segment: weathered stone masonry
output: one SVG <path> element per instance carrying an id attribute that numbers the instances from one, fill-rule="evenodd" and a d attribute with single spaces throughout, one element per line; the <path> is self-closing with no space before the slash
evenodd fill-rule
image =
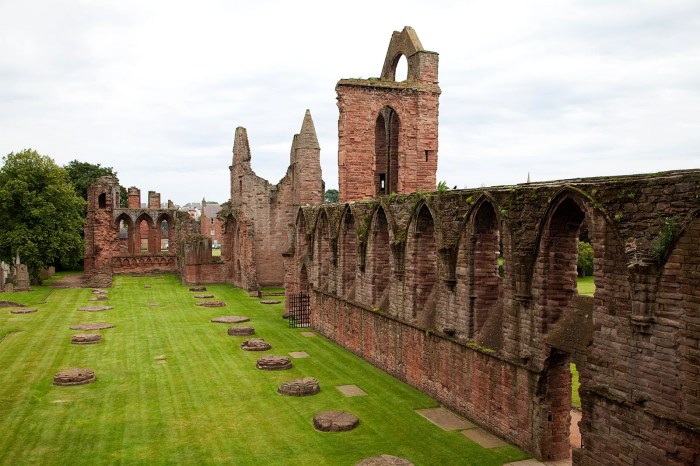
<path id="1" fill-rule="evenodd" d="M 175 230 L 177 212 L 169 201 L 169 208 L 162 209 L 160 203 L 160 194 L 153 192 L 149 192 L 147 208 L 141 208 L 139 189 L 133 187 L 128 190 L 128 208 L 119 208 L 119 180 L 114 177 L 102 177 L 88 188 L 88 203 L 87 216 L 84 230 L 86 245 L 84 264 L 84 273 L 88 286 L 111 286 L 112 275 L 116 273 L 135 273 L 176 272 L 175 252 L 178 245 L 178 236 Z"/>
<path id="2" fill-rule="evenodd" d="M 294 225 L 294 220 L 298 206 L 322 203 L 324 190 L 320 162 L 320 149 L 311 115 L 307 109 L 299 134 L 293 137 L 289 166 L 285 175 L 276 186 L 256 175 L 251 166 L 251 153 L 246 129 L 241 127 L 236 129 L 233 152 L 233 162 L 230 168 L 231 176 L 231 200 L 223 206 L 219 216 L 224 222 L 224 243 L 222 249 L 222 258 L 228 266 L 227 282 L 248 290 L 256 290 L 262 286 L 280 286 L 284 280 L 284 271 L 281 258 L 289 246 Z"/>
<path id="3" fill-rule="evenodd" d="M 286 257 L 288 294 L 310 290 L 313 328 L 364 358 L 543 459 L 565 458 L 569 455 L 570 361 L 575 361 L 580 372 L 582 408 L 582 448 L 573 450 L 574 464 L 593 465 L 639 464 L 690 465 L 700 462 L 700 170 L 649 175 L 584 179 L 440 193 L 384 196 L 371 201 L 300 208 L 297 218 L 293 248 Z M 594 249 L 595 298 L 590 301 L 576 294 L 577 239 L 582 225 L 587 225 Z M 503 277 L 498 274 L 498 248 L 503 243 Z"/>
<path id="4" fill-rule="evenodd" d="M 393 32 L 380 78 L 365 79 L 343 79 L 338 82 L 336 88 L 339 109 L 338 140 L 339 188 L 341 201 L 368 199 L 385 194 L 435 190 L 436 183 L 438 136 L 438 103 L 440 91 L 438 84 L 438 54 L 424 50 L 414 30 L 408 26 L 400 32 Z M 407 59 L 408 75 L 405 81 L 395 82 L 398 60 L 403 56 Z"/>

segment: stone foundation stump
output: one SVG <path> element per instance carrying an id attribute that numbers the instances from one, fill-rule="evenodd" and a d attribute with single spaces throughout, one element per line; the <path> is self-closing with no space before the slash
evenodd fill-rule
<path id="1" fill-rule="evenodd" d="M 244 341 L 241 345 L 241 349 L 247 351 L 266 351 L 271 349 L 271 345 L 265 341 L 261 338 L 251 338 L 253 339 L 248 339 Z"/>
<path id="2" fill-rule="evenodd" d="M 53 384 L 59 386 L 67 386 L 87 384 L 94 382 L 96 378 L 93 370 L 85 368 L 75 368 L 71 369 L 62 370 L 56 373 L 53 380 Z"/>
<path id="3" fill-rule="evenodd" d="M 313 377 L 304 377 L 306 378 L 288 381 L 279 386 L 277 390 L 282 395 L 299 397 L 310 396 L 320 393 L 320 383 Z"/>
<path id="4" fill-rule="evenodd" d="M 348 431 L 356 428 L 359 424 L 359 419 L 352 414 L 344 411 L 324 411 L 316 414 L 313 419 L 314 427 L 318 430 L 326 432 L 335 432 Z"/>
<path id="5" fill-rule="evenodd" d="M 250 317 L 240 316 L 223 316 L 211 319 L 211 322 L 216 323 L 226 323 L 233 324 L 245 322 L 250 321 Z"/>
<path id="6" fill-rule="evenodd" d="M 354 465 L 356 466 L 413 466 L 413 463 L 405 459 L 390 455 L 385 454 L 383 455 L 377 456 L 364 459 L 359 462 Z"/>
<path id="7" fill-rule="evenodd" d="M 247 336 L 254 335 L 255 331 L 253 327 L 249 326 L 235 326 L 229 328 L 227 332 L 229 336 Z"/>
<path id="8" fill-rule="evenodd" d="M 81 345 L 92 344 L 96 344 L 101 342 L 101 334 L 75 334 L 71 339 L 71 343 Z"/>
<path id="9" fill-rule="evenodd" d="M 283 356 L 266 356 L 258 359 L 256 366 L 258 369 L 271 371 L 276 370 L 284 370 L 291 369 L 293 366 L 290 358 Z"/>

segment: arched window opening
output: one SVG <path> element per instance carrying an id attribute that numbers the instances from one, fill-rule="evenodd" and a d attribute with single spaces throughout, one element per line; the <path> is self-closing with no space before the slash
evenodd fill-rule
<path id="1" fill-rule="evenodd" d="M 394 81 L 399 82 L 406 81 L 408 78 L 408 63 L 406 57 L 402 54 L 395 59 L 394 72 L 393 71 L 394 77 Z"/>
<path id="2" fill-rule="evenodd" d="M 304 216 L 301 213 L 297 222 L 296 230 L 295 245 L 295 256 L 303 261 L 308 252 L 308 248 L 306 230 L 306 221 Z"/>
<path id="3" fill-rule="evenodd" d="M 159 248 L 159 240 L 160 228 L 156 229 L 152 219 L 148 215 L 144 214 L 137 219 L 136 226 L 135 250 L 141 255 L 157 253 Z"/>
<path id="4" fill-rule="evenodd" d="M 532 287 L 537 288 L 539 305 L 541 310 L 541 331 L 546 334 L 557 322 L 577 291 L 577 284 L 578 274 L 577 270 L 579 239 L 581 229 L 584 224 L 585 215 L 577 203 L 570 198 L 565 198 L 555 209 L 542 236 L 536 271 L 539 281 Z"/>
<path id="5" fill-rule="evenodd" d="M 169 231 L 169 225 L 167 220 L 162 220 L 160 224 L 160 252 L 170 252 Z"/>
<path id="6" fill-rule="evenodd" d="M 399 172 L 398 161 L 398 150 L 400 126 L 399 117 L 391 107 L 385 106 L 377 117 L 375 124 L 375 192 L 377 196 L 397 192 L 398 188 L 398 176 Z"/>
<path id="7" fill-rule="evenodd" d="M 106 207 L 106 193 L 101 193 L 98 197 L 98 207 L 101 209 L 105 209 Z"/>
<path id="8" fill-rule="evenodd" d="M 348 209 L 342 225 L 341 253 L 342 279 L 341 286 L 341 295 L 344 296 L 354 288 L 357 266 L 357 235 L 354 217 Z"/>
<path id="9" fill-rule="evenodd" d="M 306 265 L 302 264 L 299 277 L 299 292 L 306 293 L 308 293 L 309 287 L 308 275 Z"/>
<path id="10" fill-rule="evenodd" d="M 472 336 L 481 330 L 491 311 L 498 302 L 500 291 L 500 286 L 499 259 L 502 260 L 500 238 L 496 213 L 493 205 L 486 200 L 479 209 L 474 219 L 473 232 L 471 239 L 471 254 L 469 254 L 470 266 L 469 280 L 470 290 L 469 296 L 470 300 L 469 325 Z"/>
<path id="11" fill-rule="evenodd" d="M 419 211 L 410 229 L 407 244 L 409 255 L 406 260 L 406 266 L 407 284 L 412 291 L 412 318 L 417 319 L 422 325 L 432 325 L 435 315 L 434 286 L 437 280 L 437 259 L 435 235 L 433 218 L 427 206 L 423 205 Z"/>
<path id="12" fill-rule="evenodd" d="M 316 228 L 314 261 L 316 264 L 317 277 L 316 275 L 316 286 L 321 289 L 326 289 L 328 285 L 331 259 L 330 248 L 330 231 L 327 217 L 323 212 L 319 218 Z"/>
<path id="13" fill-rule="evenodd" d="M 388 288 L 390 279 L 391 267 L 391 260 L 388 222 L 384 211 L 380 207 L 377 211 L 372 222 L 369 249 L 367 252 L 368 260 L 371 264 L 371 276 L 373 280 L 371 284 L 371 294 L 372 306 L 382 309 L 384 311 L 388 310 L 388 301 L 383 304 L 385 292 Z"/>
<path id="14" fill-rule="evenodd" d="M 118 225 L 119 247 L 119 255 L 133 255 L 133 231 L 131 222 L 126 215 L 122 214 L 118 220 L 117 225 Z"/>
<path id="15" fill-rule="evenodd" d="M 232 263 L 233 265 L 233 257 L 234 240 L 235 228 L 236 228 L 234 224 L 235 220 L 233 217 L 228 217 L 224 220 L 223 225 L 221 230 L 222 234 L 221 255 L 225 262 Z"/>

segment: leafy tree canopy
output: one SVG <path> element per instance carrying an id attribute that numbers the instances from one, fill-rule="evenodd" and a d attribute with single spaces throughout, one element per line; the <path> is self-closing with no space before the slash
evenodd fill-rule
<path id="1" fill-rule="evenodd" d="M 66 171 L 55 163 L 50 157 L 41 155 L 30 148 L 18 153 L 11 153 L 2 159 L 4 163 L 0 170 L 0 260 L 12 262 L 17 251 L 19 251 L 22 262 L 28 265 L 32 276 L 37 277 L 40 269 L 50 265 L 74 267 L 83 256 L 84 246 L 81 236 L 84 220 L 82 213 L 86 203 L 75 191 Z"/>
<path id="2" fill-rule="evenodd" d="M 87 200 L 87 191 L 89 187 L 94 181 L 103 176 L 117 176 L 112 167 L 103 167 L 99 164 L 94 164 L 73 160 L 64 166 L 65 169 L 77 195 L 81 196 L 85 200 Z"/>
<path id="3" fill-rule="evenodd" d="M 77 160 L 73 160 L 66 165 L 64 167 L 73 186 L 76 193 L 87 201 L 87 191 L 90 185 L 99 178 L 103 176 L 118 176 L 112 167 L 103 167 L 99 164 L 93 164 L 86 162 L 81 162 Z M 127 207 L 127 191 L 125 187 L 120 185 L 120 207 Z M 87 211 L 84 208 L 83 215 L 84 217 Z"/>
<path id="4" fill-rule="evenodd" d="M 578 256 L 577 267 L 578 275 L 581 277 L 589 276 L 593 275 L 593 262 L 594 254 L 593 249 L 590 243 L 583 241 L 578 241 Z"/>
<path id="5" fill-rule="evenodd" d="M 324 202 L 327 203 L 337 203 L 339 200 L 339 191 L 336 189 L 329 189 L 325 191 L 324 196 Z"/>

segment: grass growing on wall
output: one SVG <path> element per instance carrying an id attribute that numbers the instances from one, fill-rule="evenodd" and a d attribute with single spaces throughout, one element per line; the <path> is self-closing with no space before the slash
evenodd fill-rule
<path id="1" fill-rule="evenodd" d="M 224 285 L 207 286 L 209 292 L 229 304 L 222 308 L 198 308 L 191 293 L 172 276 L 157 277 L 116 277 L 107 303 L 115 309 L 93 313 L 76 311 L 92 296 L 89 289 L 51 289 L 36 286 L 34 292 L 13 294 L 10 299 L 40 308 L 35 314 L 14 315 L 0 308 L 0 329 L 11 329 L 0 343 L 0 464 L 40 464 L 45 465 L 126 464 L 351 465 L 365 457 L 388 453 L 408 459 L 417 465 L 499 465 L 529 456 L 512 446 L 484 450 L 458 432 L 445 432 L 416 414 L 414 409 L 438 406 L 437 402 L 381 371 L 320 336 L 308 338 L 300 334 L 309 329 L 290 329 L 281 317 L 283 305 L 263 305 L 240 290 Z M 246 315 L 259 336 L 272 344 L 272 350 L 264 353 L 244 352 L 239 347 L 243 337 L 228 337 L 227 325 L 210 323 L 211 318 L 222 315 Z M 360 418 L 360 426 L 349 433 L 323 433 L 314 430 L 310 419 L 321 410 L 348 410 Z M 101 331 L 103 343 L 78 347 L 69 343 L 74 332 L 68 326 L 86 322 L 110 322 L 117 327 Z M 283 397 L 275 392 L 281 382 L 307 376 L 318 378 L 322 393 L 308 398 Z M 56 388 L 51 382 L 57 370 L 83 366 L 94 370 L 98 379 L 91 385 Z M 306 351 L 311 357 L 293 360 L 293 370 L 268 372 L 255 369 L 255 360 L 263 354 L 286 355 L 291 351 Z M 334 386 L 354 383 L 369 394 L 363 397 L 345 398 Z"/>

